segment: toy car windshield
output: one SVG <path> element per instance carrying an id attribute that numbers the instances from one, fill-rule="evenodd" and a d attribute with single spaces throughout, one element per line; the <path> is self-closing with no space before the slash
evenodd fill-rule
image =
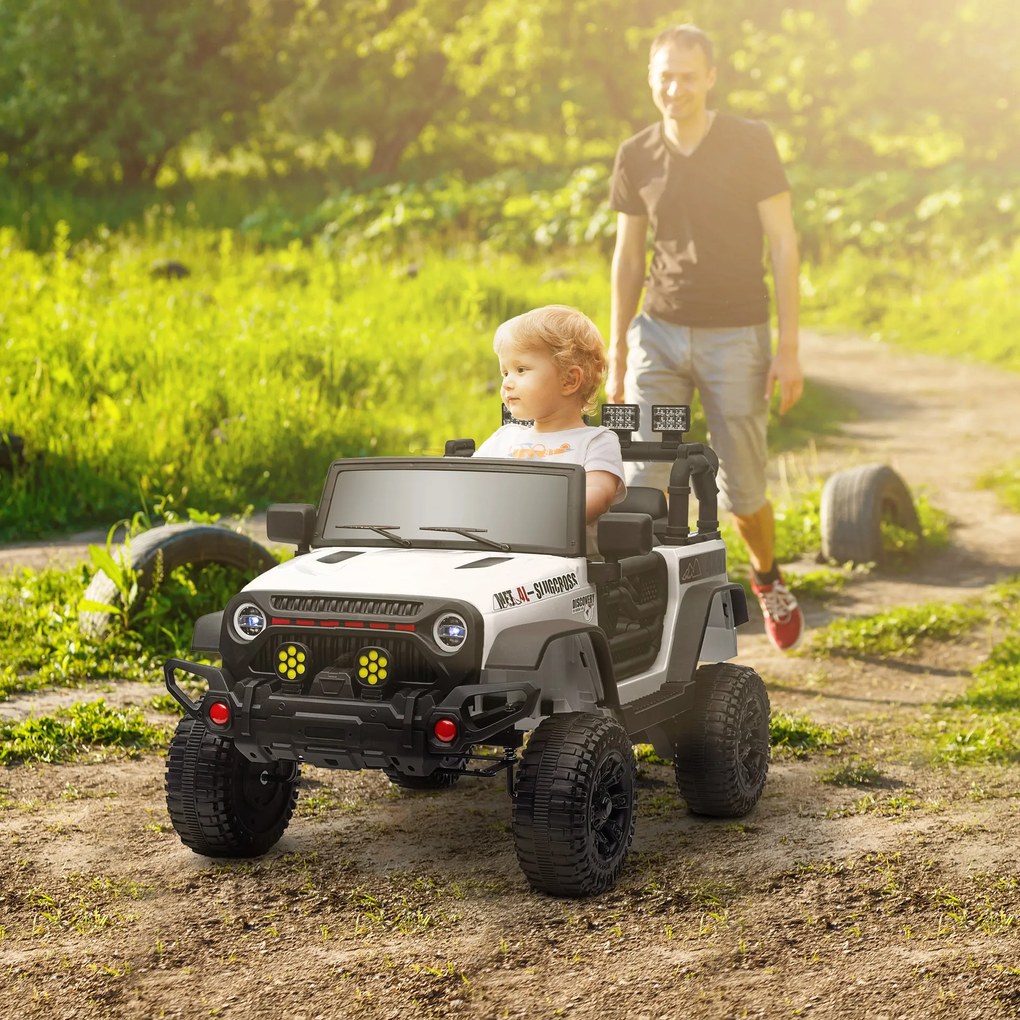
<path id="1" fill-rule="evenodd" d="M 324 490 L 316 546 L 411 544 L 416 547 L 480 549 L 494 548 L 572 556 L 584 555 L 584 473 L 579 466 L 520 463 L 500 459 L 382 458 L 334 462 Z"/>

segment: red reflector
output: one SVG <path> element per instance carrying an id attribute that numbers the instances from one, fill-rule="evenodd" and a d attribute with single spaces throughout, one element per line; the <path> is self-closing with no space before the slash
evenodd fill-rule
<path id="1" fill-rule="evenodd" d="M 231 714 L 229 706 L 225 703 L 220 701 L 216 701 L 211 703 L 208 709 L 208 715 L 209 719 L 214 725 L 221 726 L 225 726 L 230 722 Z"/>
<path id="2" fill-rule="evenodd" d="M 434 734 L 436 739 L 443 743 L 452 743 L 456 738 L 458 734 L 458 729 L 456 723 L 452 720 L 443 718 L 436 721 L 434 725 Z"/>
<path id="3" fill-rule="evenodd" d="M 271 618 L 271 625 L 289 625 L 291 621 L 289 618 L 277 618 L 273 617 L 275 618 Z"/>
<path id="4" fill-rule="evenodd" d="M 304 626 L 306 627 L 315 625 L 315 621 L 310 619 L 296 619 L 293 623 L 297 626 Z"/>
<path id="5" fill-rule="evenodd" d="M 324 620 L 320 622 L 320 626 L 325 627 L 338 627 L 342 625 L 339 621 Z"/>
<path id="6" fill-rule="evenodd" d="M 412 624 L 396 624 L 394 629 L 401 631 L 407 631 L 414 632 L 416 626 Z"/>
<path id="7" fill-rule="evenodd" d="M 348 621 L 344 623 L 344 626 L 352 628 L 363 628 L 365 625 L 361 622 Z"/>
<path id="8" fill-rule="evenodd" d="M 389 629 L 390 625 L 386 623 L 370 623 L 369 626 L 370 629 Z"/>

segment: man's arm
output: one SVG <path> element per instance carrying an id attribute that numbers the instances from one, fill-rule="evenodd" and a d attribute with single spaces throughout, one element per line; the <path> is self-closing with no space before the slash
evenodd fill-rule
<path id="1" fill-rule="evenodd" d="M 759 217 L 768 242 L 778 317 L 778 344 L 771 363 L 766 385 L 765 398 L 770 399 L 777 382 L 780 388 L 780 415 L 784 414 L 797 403 L 803 392 L 803 377 L 799 361 L 799 259 L 796 235 L 793 220 L 790 195 L 788 191 L 770 197 L 758 203 Z"/>
<path id="2" fill-rule="evenodd" d="M 630 324 L 636 314 L 645 276 L 646 242 L 648 222 L 647 217 L 618 213 L 617 234 L 611 269 L 611 314 L 606 393 L 608 403 L 622 403 L 624 399 L 624 378 L 626 370 L 627 348 L 626 336 Z"/>

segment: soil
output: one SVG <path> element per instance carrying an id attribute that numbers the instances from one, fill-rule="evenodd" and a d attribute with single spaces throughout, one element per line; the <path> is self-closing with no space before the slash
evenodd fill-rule
<path id="1" fill-rule="evenodd" d="M 277 848 L 255 862 L 212 861 L 185 850 L 168 824 L 161 755 L 6 768 L 0 775 L 0 968 L 0 1016 L 42 1018 L 161 1017 L 316 1018 L 476 1017 L 667 1018 L 682 1017 L 981 1018 L 1020 1015 L 1020 767 L 933 768 L 920 735 L 943 698 L 962 691 L 995 635 L 989 633 L 884 663 L 773 653 L 755 615 L 738 658 L 765 676 L 774 711 L 799 711 L 843 731 L 843 742 L 831 753 L 774 754 L 765 796 L 750 817 L 737 822 L 705 821 L 687 813 L 667 764 L 640 763 L 637 831 L 625 873 L 614 892 L 579 902 L 532 894 L 516 865 L 509 828 L 511 811 L 502 780 L 463 780 L 450 791 L 415 795 L 393 789 L 381 774 L 305 770 L 297 814 Z M 778 460 L 775 475 L 885 462 L 955 519 L 951 548 L 919 560 L 905 574 L 854 576 L 838 601 L 805 606 L 809 624 L 904 604 L 968 598 L 1020 569 L 1020 515 L 1006 513 L 975 483 L 980 474 L 1020 448 L 1019 380 L 985 367 L 907 354 L 858 337 L 807 335 L 803 350 L 809 378 L 839 391 L 859 413 L 811 462 Z M 16 718 L 90 695 L 144 706 L 155 690 L 139 683 L 98 691 L 49 692 L 7 701 L 3 714 Z M 81 558 L 87 538 L 0 550 L 0 567 Z M 869 762 L 877 772 L 866 786 L 832 783 L 835 767 Z"/>

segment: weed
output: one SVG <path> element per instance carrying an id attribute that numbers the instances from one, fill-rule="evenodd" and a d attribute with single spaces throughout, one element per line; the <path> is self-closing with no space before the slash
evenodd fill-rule
<path id="1" fill-rule="evenodd" d="M 883 779 L 882 774 L 874 764 L 862 759 L 852 758 L 849 762 L 827 768 L 818 776 L 821 782 L 835 785 L 850 786 L 868 786 L 878 784 Z"/>
<path id="2" fill-rule="evenodd" d="M 31 761 L 58 762 L 95 748 L 144 749 L 162 745 L 168 739 L 165 731 L 148 723 L 137 709 L 119 709 L 108 706 L 102 698 L 91 702 L 79 702 L 54 715 L 34 716 L 18 723 L 0 723 L 0 764 Z"/>
<path id="3" fill-rule="evenodd" d="M 804 757 L 811 751 L 828 749 L 844 742 L 850 735 L 849 730 L 819 724 L 802 715 L 783 712 L 772 713 L 770 721 L 770 741 L 773 749 L 782 749 L 795 757 Z"/>
<path id="4" fill-rule="evenodd" d="M 870 656 L 883 658 L 916 653 L 920 641 L 950 641 L 965 635 L 988 619 L 988 609 L 982 605 L 958 603 L 927 603 L 917 606 L 899 607 L 870 616 L 851 619 L 837 620 L 811 633 L 811 648 L 818 654 L 845 656 Z"/>

